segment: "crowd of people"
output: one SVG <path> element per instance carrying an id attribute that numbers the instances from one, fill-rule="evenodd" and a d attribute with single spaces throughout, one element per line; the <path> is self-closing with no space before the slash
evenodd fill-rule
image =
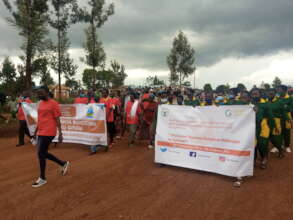
<path id="1" fill-rule="evenodd" d="M 291 129 L 293 125 L 293 91 L 288 89 L 286 85 L 282 85 L 277 88 L 264 89 L 254 88 L 250 91 L 235 88 L 223 91 L 204 91 L 185 88 L 184 89 L 167 87 L 131 89 L 133 88 L 91 90 L 87 91 L 81 90 L 75 98 L 73 103 L 80 104 L 100 103 L 105 104 L 108 135 L 108 144 L 105 149 L 108 150 L 114 146 L 119 145 L 119 141 L 126 131 L 128 132 L 128 146 L 133 148 L 136 140 L 146 140 L 150 149 L 154 148 L 157 119 L 157 114 L 158 106 L 163 104 L 174 105 L 183 105 L 195 107 L 204 106 L 239 105 L 253 105 L 256 115 L 256 141 L 255 160 L 258 159 L 260 168 L 266 169 L 268 164 L 268 156 L 270 151 L 276 154 L 279 158 L 283 158 L 286 153 L 291 153 Z M 42 127 L 43 131 L 38 130 L 36 134 L 43 137 L 38 139 L 38 148 L 41 174 L 39 179 L 35 182 L 33 186 L 39 186 L 46 183 L 45 174 L 45 164 L 46 159 L 52 160 L 61 166 L 64 174 L 67 170 L 69 162 L 59 160 L 54 156 L 48 153 L 48 147 L 59 129 L 59 141 L 62 142 L 62 134 L 59 117 L 61 116 L 58 104 L 46 88 L 42 88 L 38 93 L 38 97 L 41 101 L 39 105 L 39 111 L 38 128 Z M 33 140 L 34 136 L 29 133 L 22 108 L 22 102 L 31 103 L 30 92 L 24 92 L 18 101 L 17 108 L 17 116 L 19 120 L 19 141 L 17 145 L 19 147 L 24 145 L 24 138 L 25 134 Z M 91 150 L 90 155 L 95 155 L 100 146 L 91 146 Z"/>

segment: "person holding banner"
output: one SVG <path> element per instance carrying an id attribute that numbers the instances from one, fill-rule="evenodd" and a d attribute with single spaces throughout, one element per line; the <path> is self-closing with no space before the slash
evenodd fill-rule
<path id="1" fill-rule="evenodd" d="M 122 138 L 119 136 L 121 135 L 122 125 L 122 120 L 123 122 L 121 111 L 122 113 L 122 104 L 120 96 L 120 92 L 119 90 L 115 92 L 113 90 L 110 95 L 110 96 L 112 99 L 113 104 L 115 105 L 114 116 L 114 120 L 116 132 L 116 138 L 118 139 Z"/>
<path id="2" fill-rule="evenodd" d="M 153 137 L 155 132 L 153 127 L 153 123 L 152 123 L 154 119 L 156 110 L 158 106 L 158 103 L 154 101 L 155 97 L 153 94 L 149 94 L 149 99 L 140 105 L 142 110 L 142 120 L 140 132 L 140 139 L 143 140 L 149 140 L 149 148 L 152 149 L 154 145 L 154 139 Z"/>
<path id="3" fill-rule="evenodd" d="M 272 115 L 271 110 L 265 100 L 261 98 L 261 95 L 259 89 L 255 88 L 254 87 L 251 91 L 252 104 L 255 105 L 256 115 L 256 138 L 257 140 L 255 156 L 255 160 L 257 159 L 257 155 L 259 152 L 261 159 L 261 166 L 262 170 L 267 168 L 268 158 L 268 148 L 270 133 L 271 129 L 275 129 L 275 124 L 273 120 L 273 116 Z"/>
<path id="4" fill-rule="evenodd" d="M 38 155 L 40 170 L 40 175 L 37 181 L 32 184 L 32 187 L 39 187 L 47 183 L 45 174 L 46 166 L 46 158 L 60 165 L 61 169 L 61 175 L 65 175 L 67 172 L 69 166 L 69 162 L 61 160 L 56 157 L 48 152 L 49 146 L 55 137 L 57 133 L 57 128 L 59 136 L 58 140 L 60 144 L 63 140 L 61 125 L 60 120 L 61 113 L 59 105 L 55 100 L 49 98 L 49 92 L 47 88 L 41 87 L 38 91 L 38 97 L 40 101 L 38 108 L 38 120 L 36 132 L 38 139 L 37 143 Z"/>
<path id="5" fill-rule="evenodd" d="M 23 94 L 23 95 L 18 101 L 17 117 L 19 121 L 19 129 L 18 134 L 19 132 L 18 139 L 18 144 L 15 146 L 19 147 L 24 145 L 24 138 L 26 134 L 31 140 L 32 138 L 32 136 L 31 136 L 29 131 L 27 125 L 25 117 L 22 106 L 22 103 L 32 103 L 32 101 L 30 99 L 30 95 L 28 91 L 24 91 Z"/>
<path id="6" fill-rule="evenodd" d="M 109 97 L 109 93 L 108 89 L 104 89 L 102 92 L 102 98 L 100 99 L 100 103 L 104 104 L 106 109 L 107 127 L 109 138 L 109 140 L 108 147 L 111 148 L 113 144 L 116 131 L 114 119 L 114 112 L 116 107 L 111 97 Z"/>

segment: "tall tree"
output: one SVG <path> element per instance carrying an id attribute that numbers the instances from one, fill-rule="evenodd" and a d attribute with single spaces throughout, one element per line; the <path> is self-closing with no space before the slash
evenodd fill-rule
<path id="1" fill-rule="evenodd" d="M 91 27 L 86 30 L 85 29 L 86 37 L 86 42 L 84 45 L 85 52 L 86 54 L 85 59 L 80 59 L 89 66 L 91 66 L 93 70 L 97 70 L 97 68 L 104 69 L 106 61 L 106 54 L 102 45 L 102 42 L 99 41 L 96 32 L 94 35 L 92 32 Z"/>
<path id="2" fill-rule="evenodd" d="M 174 77 L 174 75 L 179 75 L 179 82 L 181 87 L 182 81 L 183 80 L 195 72 L 195 51 L 191 46 L 187 38 L 181 30 L 176 38 L 175 36 L 175 38 L 173 42 L 173 47 L 170 54 L 167 58 L 167 63 L 171 73 L 171 81 Z"/>
<path id="3" fill-rule="evenodd" d="M 13 26 L 19 31 L 19 35 L 23 38 L 24 41 L 21 47 L 25 55 L 24 57 L 25 65 L 25 81 L 27 89 L 31 89 L 32 83 L 32 64 L 37 54 L 43 52 L 47 48 L 47 44 L 45 38 L 48 32 L 47 28 L 48 14 L 48 9 L 47 0 L 2 0 L 8 10 L 11 14 L 11 17 L 7 19 L 9 23 Z"/>
<path id="4" fill-rule="evenodd" d="M 114 4 L 110 4 L 107 8 L 105 5 L 105 0 L 88 0 L 87 3 L 88 7 L 82 11 L 82 20 L 87 23 L 89 23 L 89 27 L 85 30 L 86 38 L 86 42 L 84 46 L 86 54 L 85 61 L 86 64 L 92 67 L 93 70 L 96 70 L 97 67 L 104 67 L 106 58 L 106 55 L 102 46 L 102 43 L 98 40 L 97 29 L 103 26 L 110 16 L 114 14 Z"/>
<path id="5" fill-rule="evenodd" d="M 77 22 L 81 19 L 81 15 L 80 11 L 78 7 L 77 0 L 51 0 L 52 7 L 53 9 L 50 13 L 50 17 L 49 22 L 51 27 L 57 31 L 57 43 L 54 45 L 52 45 L 53 54 L 52 61 L 52 67 L 58 74 L 59 97 L 61 97 L 61 76 L 64 72 L 66 80 L 70 79 L 73 75 L 70 74 L 75 73 L 77 68 L 73 63 L 73 61 L 70 57 L 68 50 L 70 46 L 69 40 L 67 36 L 67 32 L 71 25 Z M 75 69 L 75 71 L 70 71 L 69 76 L 67 73 L 68 68 L 71 69 Z"/>
<path id="6" fill-rule="evenodd" d="M 277 88 L 282 85 L 282 82 L 280 78 L 279 77 L 275 77 L 274 81 L 273 79 L 272 87 L 276 89 Z"/>
<path id="7" fill-rule="evenodd" d="M 33 70 L 37 77 L 38 76 L 40 79 L 40 84 L 44 86 L 54 85 L 54 80 L 51 76 L 50 71 L 50 65 L 48 59 L 45 57 L 40 57 L 34 61 L 32 67 L 33 65 Z"/>

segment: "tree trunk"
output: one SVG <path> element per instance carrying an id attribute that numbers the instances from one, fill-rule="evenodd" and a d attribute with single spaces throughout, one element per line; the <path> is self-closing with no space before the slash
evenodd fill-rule
<path id="1" fill-rule="evenodd" d="M 26 59 L 25 70 L 26 74 L 25 77 L 25 86 L 27 90 L 32 90 L 32 55 L 33 57 L 32 50 L 32 29 L 31 24 L 32 20 L 31 16 L 31 4 L 32 6 L 31 0 L 27 0 L 29 1 L 26 1 L 26 7 L 28 19 L 27 34 L 26 54 Z"/>
<path id="2" fill-rule="evenodd" d="M 59 5 L 58 8 L 57 14 L 58 24 L 58 83 L 59 97 L 59 101 L 63 100 L 62 99 L 61 94 L 61 37 L 60 22 L 60 18 Z"/>

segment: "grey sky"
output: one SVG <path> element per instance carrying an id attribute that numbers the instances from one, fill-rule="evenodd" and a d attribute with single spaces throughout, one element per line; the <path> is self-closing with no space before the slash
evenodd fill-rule
<path id="1" fill-rule="evenodd" d="M 129 71 L 138 69 L 153 72 L 167 72 L 166 58 L 171 48 L 173 39 L 179 30 L 183 30 L 187 35 L 192 45 L 196 50 L 197 54 L 196 61 L 199 68 L 206 71 L 201 74 L 205 82 L 211 81 L 214 85 L 220 83 L 223 77 L 228 82 L 244 77 L 256 71 L 267 68 L 267 62 L 261 67 L 254 62 L 259 59 L 260 64 L 263 59 L 282 53 L 292 53 L 293 45 L 293 30 L 292 26 L 293 16 L 293 0 L 186 0 L 182 1 L 174 0 L 112 0 L 107 3 L 115 2 L 116 12 L 99 32 L 108 56 L 108 61 L 114 59 L 124 64 Z M 1 18 L 0 23 L 0 56 L 7 55 L 13 56 L 19 54 L 20 39 L 14 29 L 6 24 L 3 18 L 7 13 L 1 0 L 0 5 Z M 226 66 L 224 73 L 214 73 L 214 76 L 209 73 L 209 69 L 227 59 L 237 59 L 252 60 L 251 64 L 255 69 L 247 67 L 247 72 L 241 68 L 236 70 L 231 66 Z M 70 37 L 74 51 L 80 51 L 84 38 L 84 23 L 72 27 L 70 31 Z M 136 81 L 136 77 L 141 79 L 138 71 L 137 75 L 130 75 L 130 81 Z M 79 64 L 80 52 L 72 55 Z"/>

